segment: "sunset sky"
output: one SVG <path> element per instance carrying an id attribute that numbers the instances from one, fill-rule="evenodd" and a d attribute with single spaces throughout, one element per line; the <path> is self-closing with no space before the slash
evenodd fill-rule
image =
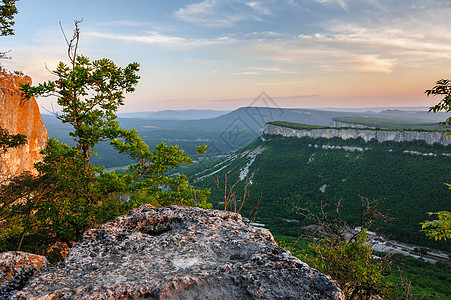
<path id="1" fill-rule="evenodd" d="M 8 70 L 21 70 L 32 77 L 35 84 L 53 78 L 46 68 L 53 69 L 59 61 L 67 61 L 65 42 L 59 26 L 60 20 L 68 36 L 72 34 L 73 20 L 83 19 L 79 52 L 93 59 L 106 57 L 123 66 L 135 61 L 141 64 L 140 80 L 135 93 L 127 95 L 123 112 L 171 109 L 211 109 L 230 110 L 253 103 L 253 99 L 263 92 L 270 96 L 278 107 L 318 108 L 333 107 L 428 106 L 438 103 L 439 98 L 425 98 L 424 90 L 431 87 L 437 79 L 451 77 L 451 0 L 265 0 L 261 1 L 243 0 L 130 0 L 126 1 L 112 0 L 19 0 L 17 4 L 19 12 L 15 19 L 15 36 L 0 37 L 0 50 L 12 50 L 9 54 L 13 59 L 0 61 Z M 50 108 L 54 99 L 40 99 L 39 103 L 46 108 Z"/>

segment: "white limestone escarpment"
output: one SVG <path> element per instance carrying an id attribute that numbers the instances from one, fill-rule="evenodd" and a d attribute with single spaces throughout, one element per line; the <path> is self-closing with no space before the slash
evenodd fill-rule
<path id="1" fill-rule="evenodd" d="M 451 145 L 451 138 L 446 138 L 447 134 L 446 132 L 436 131 L 413 131 L 391 130 L 361 129 L 328 128 L 320 129 L 296 129 L 270 124 L 266 124 L 264 131 L 265 134 L 276 135 L 281 135 L 287 137 L 296 137 L 329 138 L 338 137 L 344 139 L 357 138 L 362 137 L 366 142 L 375 139 L 379 142 L 390 141 L 403 142 L 407 141 L 422 140 L 431 145 L 435 143 L 447 146 L 447 145 Z"/>

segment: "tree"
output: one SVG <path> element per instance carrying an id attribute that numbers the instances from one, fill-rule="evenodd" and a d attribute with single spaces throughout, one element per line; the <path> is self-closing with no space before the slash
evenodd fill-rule
<path id="1" fill-rule="evenodd" d="M 377 221 L 392 220 L 377 210 L 382 200 L 375 200 L 371 201 L 361 196 L 360 230 L 352 230 L 340 217 L 341 199 L 333 212 L 327 212 L 325 206 L 321 203 L 321 214 L 314 214 L 306 209 L 297 209 L 300 214 L 315 221 L 315 225 L 307 227 L 310 232 L 308 236 L 314 238 L 315 242 L 310 243 L 308 249 L 316 257 L 312 260 L 307 257 L 303 258 L 311 262 L 315 268 L 324 273 L 329 275 L 338 282 L 347 299 L 374 299 L 378 296 L 384 296 L 391 288 L 384 278 L 390 264 L 388 256 L 381 258 L 375 258 L 371 249 L 371 244 L 368 233 L 369 227 Z"/>
<path id="2" fill-rule="evenodd" d="M 451 79 L 442 79 L 437 81 L 435 86 L 431 89 L 425 91 L 425 94 L 428 96 L 444 95 L 444 98 L 436 105 L 429 108 L 429 112 L 438 113 L 436 112 L 444 111 L 451 114 Z M 443 126 L 447 125 L 451 125 L 451 116 L 444 121 L 439 123 Z M 451 131 L 450 133 L 448 137 L 451 135 Z"/>
<path id="3" fill-rule="evenodd" d="M 15 23 L 13 19 L 14 19 L 14 15 L 18 12 L 15 4 L 17 0 L 3 0 L 1 1 L 0 10 L 0 36 L 14 35 L 14 31 L 13 31 L 12 27 Z"/>
<path id="4" fill-rule="evenodd" d="M 430 221 L 427 220 L 421 223 L 423 231 L 429 238 L 433 238 L 436 240 L 451 238 L 451 212 L 447 211 L 441 211 L 439 212 L 430 212 L 429 215 L 437 215 L 438 219 Z M 434 95 L 444 95 L 444 97 L 439 103 L 434 106 L 429 108 L 429 112 L 433 112 L 436 113 L 442 111 L 449 113 L 451 113 L 451 80 L 447 79 L 442 79 L 437 81 L 435 86 L 431 89 L 424 91 L 427 96 Z M 441 122 L 442 126 L 451 125 L 451 115 L 443 122 Z M 451 131 L 447 136 L 447 138 L 451 138 Z M 445 184 L 447 185 L 451 188 L 451 184 Z"/>
<path id="5" fill-rule="evenodd" d="M 15 24 L 14 19 L 14 15 L 18 12 L 15 4 L 17 0 L 2 0 L 0 6 L 0 36 L 3 36 L 14 35 L 14 31 L 12 27 Z M 0 59 L 7 59 L 6 53 L 9 51 L 4 52 L 0 51 Z"/>
<path id="6" fill-rule="evenodd" d="M 183 150 L 179 150 L 177 145 L 169 146 L 162 142 L 153 150 L 137 135 L 136 130 L 123 130 L 116 120 L 116 112 L 123 102 L 126 93 L 133 92 L 138 81 L 139 64 L 132 63 L 123 68 L 116 66 L 110 59 L 90 60 L 86 56 L 78 55 L 79 28 L 76 20 L 74 34 L 70 40 L 66 39 L 68 48 L 69 64 L 60 62 L 53 74 L 57 79 L 34 86 L 22 85 L 25 97 L 55 95 L 62 111 L 54 114 L 63 122 L 72 125 L 74 130 L 70 133 L 76 144 L 72 147 L 51 138 L 43 151 L 44 157 L 43 161 L 35 165 L 40 175 L 30 183 L 25 181 L 20 184 L 37 188 L 26 196 L 26 204 L 21 204 L 10 210 L 23 215 L 22 232 L 38 234 L 48 241 L 43 243 L 49 246 L 52 242 L 61 241 L 69 245 L 80 238 L 84 231 L 99 224 L 106 222 L 136 206 L 146 203 L 158 205 L 193 205 L 205 207 L 212 207 L 206 202 L 208 190 L 197 190 L 189 185 L 185 175 L 170 177 L 165 175 L 167 170 L 193 161 Z M 90 163 L 91 156 L 97 154 L 92 150 L 98 143 L 107 141 L 120 152 L 130 155 L 136 162 L 126 173 L 108 172 Z M 197 151 L 205 153 L 205 147 L 201 146 Z"/>

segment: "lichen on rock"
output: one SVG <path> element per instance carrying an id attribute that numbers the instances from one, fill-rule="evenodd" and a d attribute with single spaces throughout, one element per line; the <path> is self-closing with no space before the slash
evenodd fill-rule
<path id="1" fill-rule="evenodd" d="M 277 246 L 269 231 L 243 223 L 240 215 L 235 213 L 189 207 L 174 206 L 162 208 L 145 205 L 111 222 L 86 232 L 81 241 L 72 248 L 64 262 L 42 273 L 30 281 L 23 290 L 16 294 L 12 299 L 225 299 L 344 299 L 342 292 L 329 277 L 311 268 L 284 249 Z"/>
<path id="2" fill-rule="evenodd" d="M 47 268 L 49 263 L 45 257 L 43 256 L 17 251 L 6 252 L 0 253 L 0 300 L 7 300 L 19 290 L 22 289 L 31 277 L 37 274 L 42 270 Z"/>

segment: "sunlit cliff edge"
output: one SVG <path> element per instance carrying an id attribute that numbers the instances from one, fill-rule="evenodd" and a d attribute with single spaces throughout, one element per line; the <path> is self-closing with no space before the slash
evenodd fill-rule
<path id="1" fill-rule="evenodd" d="M 48 133 L 40 114 L 38 104 L 34 98 L 24 99 L 20 90 L 20 84 L 31 84 L 32 80 L 27 76 L 18 76 L 9 74 L 4 72 L 0 72 L 0 128 L 7 129 L 10 134 L 22 134 L 26 136 L 27 144 L 16 149 L 8 149 L 8 151 L 0 156 L 0 181 L 4 180 L 10 177 L 19 175 L 24 172 L 30 172 L 35 175 L 34 164 L 42 158 L 40 151 L 45 147 L 48 137 Z"/>

